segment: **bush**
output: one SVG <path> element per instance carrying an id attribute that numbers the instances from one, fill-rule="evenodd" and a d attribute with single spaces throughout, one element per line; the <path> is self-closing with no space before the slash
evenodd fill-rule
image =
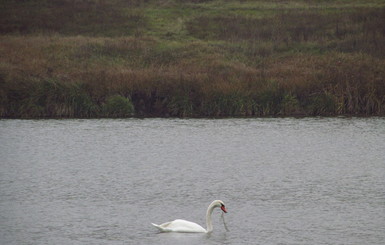
<path id="1" fill-rule="evenodd" d="M 108 98 L 102 108 L 102 112 L 103 116 L 112 117 L 128 117 L 133 115 L 134 113 L 134 107 L 130 100 L 130 99 L 127 98 L 120 95 L 113 95 Z"/>
<path id="2" fill-rule="evenodd" d="M 95 116 L 97 109 L 96 105 L 92 101 L 90 97 L 83 89 L 81 85 L 76 83 L 70 84 L 66 84 L 56 80 L 50 80 L 36 81 L 31 88 L 29 96 L 19 101 L 20 104 L 19 113 L 27 117 L 90 117 Z"/>

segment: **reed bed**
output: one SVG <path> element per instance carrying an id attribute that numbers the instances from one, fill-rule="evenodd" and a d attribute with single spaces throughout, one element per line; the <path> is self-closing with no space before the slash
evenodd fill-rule
<path id="1" fill-rule="evenodd" d="M 1 13 L 5 17 L 0 20 L 0 113 L 1 118 L 124 117 L 138 116 L 181 117 L 317 116 L 354 115 L 385 116 L 385 5 L 380 1 L 354 1 L 348 5 L 343 1 L 327 1 L 323 2 L 295 1 L 285 4 L 279 0 L 274 4 L 263 1 L 145 1 L 76 1 L 72 0 L 40 1 L 31 0 L 22 2 L 6 0 L 2 4 Z M 172 27 L 172 18 L 180 20 L 176 26 Z"/>

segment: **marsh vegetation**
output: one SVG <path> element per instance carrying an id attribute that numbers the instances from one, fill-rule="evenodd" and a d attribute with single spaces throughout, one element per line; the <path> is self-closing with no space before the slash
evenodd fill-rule
<path id="1" fill-rule="evenodd" d="M 382 0 L 328 1 L 281 0 L 273 1 L 176 0 L 164 1 L 140 0 L 56 0 L 52 1 L 30 0 L 21 1 L 5 0 L 0 3 L 0 117 L 29 118 L 52 117 L 127 117 L 131 116 L 192 117 L 349 115 L 385 115 L 385 4 Z"/>

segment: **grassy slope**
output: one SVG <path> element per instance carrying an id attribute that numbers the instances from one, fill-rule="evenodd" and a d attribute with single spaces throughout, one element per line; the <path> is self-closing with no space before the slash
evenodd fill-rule
<path id="1" fill-rule="evenodd" d="M 385 115 L 385 1 L 378 0 L 272 1 L 244 1 L 174 0 L 165 1 L 81 0 L 35 0 L 17 1 L 8 0 L 0 2 L 0 116 L 5 117 L 74 117 L 131 116 L 135 107 L 135 116 L 248 116 L 323 115 Z"/>

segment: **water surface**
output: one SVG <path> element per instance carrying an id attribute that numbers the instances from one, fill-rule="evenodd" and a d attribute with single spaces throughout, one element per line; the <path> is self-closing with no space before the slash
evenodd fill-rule
<path id="1" fill-rule="evenodd" d="M 54 120 L 0 120 L 0 169 L 0 244 L 385 244 L 385 118 L 317 118 L 287 119 L 234 119 L 216 120 L 200 119 Z M 214 231 L 211 235 L 201 234 L 181 234 L 159 233 L 150 223 L 161 223 L 178 218 L 190 220 L 205 226 L 205 212 L 208 205 L 214 198 L 225 201 L 228 212 L 225 216 L 229 232 L 224 229 L 218 209 L 213 215 Z"/>

